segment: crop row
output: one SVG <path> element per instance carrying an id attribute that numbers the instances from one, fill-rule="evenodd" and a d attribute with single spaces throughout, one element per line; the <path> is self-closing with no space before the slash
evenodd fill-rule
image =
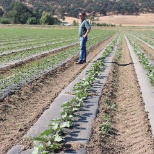
<path id="1" fill-rule="evenodd" d="M 67 40 L 59 42 L 47 44 L 41 45 L 36 47 L 32 47 L 18 50 L 17 52 L 11 54 L 3 55 L 3 56 L 1 55 L 0 57 L 1 65 L 4 66 L 9 64 L 10 63 L 14 62 L 23 61 L 28 58 L 31 58 L 33 56 L 37 56 L 37 55 L 53 51 L 61 47 L 63 48 L 64 47 L 70 45 L 74 43 L 77 43 L 77 39 L 70 39 L 68 40 Z M 23 51 L 25 52 L 20 52 Z"/>
<path id="2" fill-rule="evenodd" d="M 62 111 L 60 114 L 60 118 L 55 119 L 51 120 L 51 123 L 49 124 L 49 128 L 50 129 L 46 130 L 37 137 L 34 140 L 34 149 L 32 153 L 33 154 L 38 154 L 39 152 L 42 154 L 51 153 L 56 151 L 54 150 L 60 149 L 63 145 L 67 131 L 71 126 L 72 128 L 75 121 L 74 117 L 78 115 L 81 108 L 82 107 L 85 100 L 88 96 L 88 93 L 94 81 L 102 70 L 102 68 L 104 65 L 104 61 L 107 56 L 112 52 L 116 42 L 117 42 L 117 37 L 112 43 L 111 45 L 107 47 L 101 57 L 91 65 L 90 69 L 86 72 L 86 77 L 74 86 L 74 91 L 75 95 L 73 99 L 69 102 L 64 102 L 62 106 Z"/>
<path id="3" fill-rule="evenodd" d="M 30 49 L 38 48 L 43 46 L 47 46 L 51 44 L 54 44 L 59 42 L 63 42 L 63 41 L 65 42 L 67 40 L 72 40 L 70 39 L 74 40 L 76 39 L 77 41 L 77 38 L 75 38 L 73 37 L 75 36 L 71 37 L 68 39 L 64 38 L 58 39 L 48 39 L 36 40 L 32 42 L 31 40 L 28 42 L 19 42 L 16 44 L 11 45 L 13 44 L 11 44 L 3 46 L 1 46 L 0 53 L 0 55 L 9 54 L 16 52 L 22 51 Z"/>
<path id="4" fill-rule="evenodd" d="M 153 39 L 149 37 L 149 35 L 145 35 L 147 36 L 143 35 L 143 33 L 138 34 L 140 33 L 133 33 L 133 35 L 134 35 L 140 39 L 153 46 L 154 48 L 154 40 Z M 154 34 L 153 33 L 151 37 L 153 36 L 154 38 Z"/>
<path id="5" fill-rule="evenodd" d="M 73 37 L 60 39 L 56 40 L 55 39 L 45 40 L 34 42 L 25 43 L 21 44 L 19 42 L 19 45 L 10 46 L 6 46 L 5 48 L 2 47 L 0 51 L 0 55 L 12 54 L 12 53 L 25 51 L 28 50 L 35 49 L 47 46 L 51 46 L 53 43 L 53 45 L 59 43 L 66 42 L 70 40 L 72 40 L 72 42 L 74 42 L 78 40 L 77 38 L 73 36 Z"/>
<path id="6" fill-rule="evenodd" d="M 103 117 L 102 118 L 102 122 L 100 127 L 99 128 L 99 134 L 104 136 L 109 136 L 115 134 L 115 131 L 112 126 L 112 120 L 115 113 L 115 110 L 117 106 L 116 103 L 113 102 L 113 97 L 112 99 L 113 91 L 115 90 L 117 82 L 116 84 L 115 81 L 112 85 L 112 89 L 108 91 L 104 99 L 103 100 L 104 105 L 103 108 L 104 111 L 108 111 L 106 112 L 105 112 Z M 115 58 L 119 61 L 121 57 L 122 45 L 123 40 L 124 36 L 122 33 L 119 37 L 119 41 L 116 52 Z"/>
<path id="7" fill-rule="evenodd" d="M 145 53 L 140 49 L 136 42 L 135 42 L 131 39 L 128 37 L 130 43 L 134 50 L 134 51 L 138 57 L 139 61 L 145 69 L 147 71 L 147 75 L 150 80 L 151 83 L 154 87 L 154 63 L 150 60 L 149 59 Z"/>
<path id="8" fill-rule="evenodd" d="M 14 43 L 14 40 L 9 39 L 7 44 L 3 45 L 3 44 L 1 44 L 1 48 L 0 50 L 1 54 L 2 52 L 11 51 L 9 52 L 23 48 L 29 47 L 30 45 L 32 46 L 37 44 L 41 45 L 45 43 L 43 42 L 46 41 L 46 43 L 50 43 L 59 42 L 59 41 L 71 39 L 76 37 L 75 32 L 76 32 L 75 30 L 65 31 L 65 32 L 61 30 L 60 32 L 63 33 L 59 35 L 59 31 L 58 30 L 54 32 L 54 33 L 50 30 L 48 35 L 46 37 L 46 33 L 42 34 L 42 36 L 40 37 L 36 37 L 35 35 L 31 38 L 27 39 L 29 38 L 27 37 L 26 41 L 21 38 L 20 39 L 20 35 L 17 37 L 19 37 L 19 41 L 18 39 L 17 42 Z M 8 37 L 7 35 L 6 38 Z M 2 41 L 0 42 L 2 43 Z"/>
<path id="9" fill-rule="evenodd" d="M 17 52 L 13 54 L 8 55 L 0 56 L 1 66 L 1 68 L 4 68 L 6 66 L 10 66 L 21 62 L 21 61 L 23 62 L 31 59 L 35 59 L 34 58 L 45 54 L 52 53 L 55 51 L 61 49 L 59 48 L 63 49 L 70 46 L 70 47 L 74 45 L 74 44 L 78 44 L 78 42 L 72 42 L 75 41 L 71 39 L 72 40 L 68 40 L 60 42 L 54 44 L 50 44 L 50 46 L 46 46 L 38 48 L 31 49 L 24 52 Z M 112 32 L 108 32 L 108 33 L 92 38 L 90 39 L 95 39 L 99 40 L 99 38 L 104 39 L 104 37 L 105 37 L 109 36 L 113 34 Z M 76 38 L 75 40 L 76 41 Z"/>
<path id="10" fill-rule="evenodd" d="M 57 39 L 61 38 L 65 38 L 69 37 L 76 36 L 77 30 L 69 29 L 70 30 L 66 29 L 45 29 L 37 28 L 39 29 L 29 28 L 0 28 L 0 33 L 1 43 L 11 43 L 12 41 L 15 42 L 26 41 L 24 42 L 31 40 L 31 39 L 34 40 L 51 39 L 53 38 Z"/>
<path id="11" fill-rule="evenodd" d="M 153 59 L 152 56 L 153 58 L 152 50 L 153 52 L 152 48 L 153 50 L 154 48 L 151 47 L 153 46 L 151 46 L 145 42 L 136 37 L 137 36 L 132 35 L 128 35 L 130 39 L 134 42 L 135 42 L 135 43 L 138 47 L 139 49 L 140 47 L 140 52 L 141 50 L 144 54 L 144 51 L 148 57 L 148 58 L 152 60 Z M 145 47 L 150 47 L 149 50 L 149 52 L 147 48 L 146 51 L 142 50 L 142 44 L 143 45 L 147 46 Z"/>
<path id="12" fill-rule="evenodd" d="M 18 89 L 22 86 L 30 82 L 48 72 L 54 69 L 60 65 L 61 65 L 69 60 L 73 57 L 78 55 L 79 54 L 79 50 L 78 47 L 74 47 L 69 49 L 56 54 L 57 55 L 52 55 L 38 60 L 24 65 L 19 68 L 12 69 L 8 74 L 10 75 L 8 76 L 4 75 L 1 75 L 0 80 L 0 97 L 3 98 L 7 95 Z M 90 40 L 88 41 L 87 46 L 89 48 L 102 40 L 106 38 L 106 37 L 103 36 L 96 39 Z"/>
<path id="13" fill-rule="evenodd" d="M 0 44 L 3 48 L 8 46 L 8 48 L 13 49 L 14 46 L 17 46 L 22 44 L 24 45 L 31 42 L 38 42 L 38 43 L 43 40 L 46 40 L 48 42 L 57 41 L 57 42 L 61 40 L 68 39 L 72 38 L 77 37 L 77 29 L 72 30 L 56 29 L 57 30 L 53 29 L 33 29 L 14 29 L 16 28 L 11 29 L 7 29 L 7 31 L 5 28 L 1 29 L 0 30 L 0 37 L 1 41 Z M 90 35 L 95 36 L 99 34 L 101 32 L 95 30 L 95 32 L 92 31 Z M 5 38 L 5 42 L 4 40 L 3 38 Z M 13 34 L 10 33 L 12 32 Z"/>
<path id="14" fill-rule="evenodd" d="M 149 38 L 154 39 L 154 32 L 152 31 L 143 31 L 139 33 L 136 33 L 142 36 L 145 36 Z"/>

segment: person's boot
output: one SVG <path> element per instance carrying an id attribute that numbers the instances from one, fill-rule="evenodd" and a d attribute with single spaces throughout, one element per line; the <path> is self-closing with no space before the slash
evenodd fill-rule
<path id="1" fill-rule="evenodd" d="M 83 64 L 83 62 L 81 61 L 77 61 L 76 64 Z"/>

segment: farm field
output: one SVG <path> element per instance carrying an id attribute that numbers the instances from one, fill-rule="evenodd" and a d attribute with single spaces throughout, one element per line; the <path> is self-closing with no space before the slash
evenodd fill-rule
<path id="1" fill-rule="evenodd" d="M 58 29 L 50 27 L 41 28 L 41 27 L 17 27 L 0 27 L 0 34 L 0 101 L 0 151 L 4 154 L 15 145 L 24 145 L 24 150 L 33 148 L 33 141 L 25 138 L 24 136 L 27 132 L 50 105 L 63 89 L 80 74 L 85 67 L 104 49 L 104 54 L 96 64 L 97 72 L 88 73 L 90 76 L 88 81 L 90 84 L 85 92 L 84 98 L 80 98 L 80 101 L 73 114 L 80 111 L 79 107 L 84 106 L 84 101 L 88 96 L 89 87 L 93 82 L 100 70 L 97 65 L 100 64 L 105 67 L 105 59 L 114 48 L 115 54 L 113 59 L 109 75 L 102 92 L 102 98 L 99 107 L 99 114 L 94 122 L 93 133 L 87 148 L 87 153 L 94 153 L 94 151 L 98 153 L 145 153 L 150 154 L 154 153 L 154 144 L 152 136 L 152 131 L 149 123 L 147 114 L 144 108 L 144 103 L 138 82 L 132 59 L 130 55 L 127 40 L 134 50 L 141 64 L 145 70 L 150 83 L 154 87 L 154 53 L 154 40 L 154 29 L 145 27 L 129 28 L 117 27 L 105 29 L 96 27 L 90 32 L 87 44 L 88 52 L 87 63 L 80 65 L 76 64 L 79 54 L 79 46 L 77 34 L 78 32 L 76 28 L 66 27 L 59 27 Z M 103 127 L 105 120 L 112 125 L 112 133 L 104 132 Z M 73 119 L 66 121 L 68 127 L 73 127 Z M 58 139 L 61 144 L 61 139 L 60 135 L 62 130 L 58 130 Z M 113 103 L 111 107 L 104 103 L 109 101 Z M 80 148 L 71 145 L 72 149 Z M 76 93 L 82 89 L 76 88 Z"/>

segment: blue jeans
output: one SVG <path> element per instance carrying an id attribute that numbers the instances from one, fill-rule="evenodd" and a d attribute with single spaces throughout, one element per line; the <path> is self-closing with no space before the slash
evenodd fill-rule
<path id="1" fill-rule="evenodd" d="M 80 38 L 80 56 L 79 61 L 86 61 L 86 54 L 87 56 L 86 47 L 86 43 L 88 38 L 86 36 L 85 38 L 81 37 Z"/>

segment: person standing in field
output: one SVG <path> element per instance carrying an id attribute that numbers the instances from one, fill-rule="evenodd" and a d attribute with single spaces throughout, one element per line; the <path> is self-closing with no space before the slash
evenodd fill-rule
<path id="1" fill-rule="evenodd" d="M 91 29 L 91 25 L 89 23 L 85 18 L 86 15 L 85 12 L 80 12 L 82 13 L 79 13 L 80 22 L 79 29 L 79 33 L 80 49 L 80 55 L 79 59 L 77 63 L 78 64 L 86 63 L 86 59 L 87 53 L 86 48 L 86 44 L 88 37 L 88 33 L 89 33 Z"/>

